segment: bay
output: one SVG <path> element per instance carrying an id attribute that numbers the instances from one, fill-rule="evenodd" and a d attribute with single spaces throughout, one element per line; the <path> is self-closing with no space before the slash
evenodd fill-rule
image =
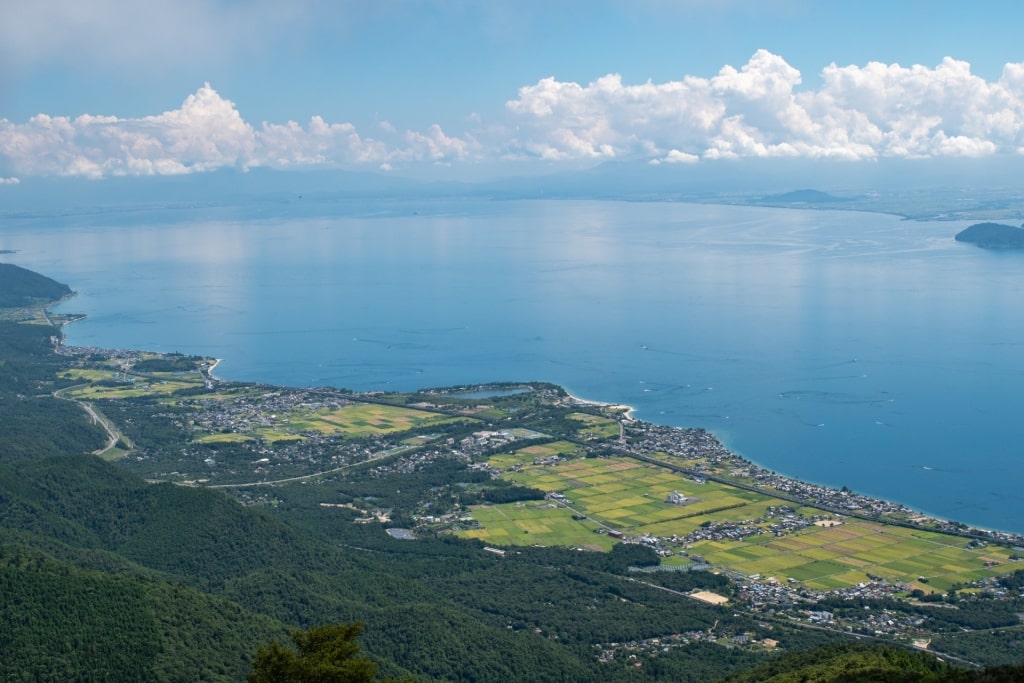
<path id="1" fill-rule="evenodd" d="M 650 202 L 431 200 L 404 199 L 109 208 L 5 216 L 0 247 L 17 251 L 2 258 L 69 283 L 79 294 L 61 309 L 89 316 L 66 329 L 69 344 L 193 353 L 224 358 L 216 371 L 224 378 L 300 386 L 332 385 L 358 390 L 397 390 L 498 381 L 552 381 L 585 398 L 634 405 L 638 418 L 669 425 L 706 427 L 747 458 L 786 475 L 895 500 L 931 514 L 989 528 L 1024 532 L 1021 405 L 1024 254 L 988 252 L 951 239 L 967 222 L 910 222 L 886 215 Z"/>

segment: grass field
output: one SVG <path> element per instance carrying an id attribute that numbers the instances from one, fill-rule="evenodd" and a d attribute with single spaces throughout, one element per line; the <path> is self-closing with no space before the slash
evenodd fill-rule
<path id="1" fill-rule="evenodd" d="M 240 443 L 256 439 L 252 434 L 236 433 L 213 433 L 200 435 L 194 439 L 195 442 L 207 444 L 230 443 Z"/>
<path id="2" fill-rule="evenodd" d="M 120 374 L 113 370 L 97 369 L 73 368 L 59 374 L 62 378 L 76 380 L 91 382 L 109 380 L 113 380 L 116 374 Z"/>
<path id="3" fill-rule="evenodd" d="M 569 418 L 582 422 L 585 426 L 576 432 L 578 437 L 585 440 L 601 440 L 613 438 L 617 438 L 620 434 L 620 426 L 618 422 L 612 419 L 587 413 L 573 413 L 568 415 Z"/>
<path id="4" fill-rule="evenodd" d="M 476 538 L 488 543 L 502 545 L 534 545 L 580 547 L 593 550 L 610 550 L 616 541 L 606 535 L 595 533 L 599 525 L 589 520 L 573 520 L 571 511 L 545 502 L 534 502 L 489 506 L 478 506 L 471 509 L 472 515 L 485 529 L 470 530 L 459 533 L 464 537 Z"/>
<path id="5" fill-rule="evenodd" d="M 160 381 L 151 383 L 140 380 L 133 383 L 113 387 L 103 386 L 92 386 L 77 388 L 67 392 L 66 396 L 73 399 L 84 400 L 111 399 L 125 399 L 159 395 L 170 395 L 179 390 L 186 389 L 191 389 L 202 386 L 201 381 L 176 380 Z"/>
<path id="6" fill-rule="evenodd" d="M 570 509 L 549 505 L 500 505 L 472 510 L 472 515 L 485 529 L 461 533 L 497 544 L 584 545 L 582 530 L 600 523 L 628 535 L 685 536 L 708 522 L 741 524 L 765 518 L 769 506 L 792 505 L 785 501 L 716 482 L 697 483 L 684 476 L 656 466 L 624 458 L 578 458 L 548 466 L 532 465 L 533 461 L 555 453 L 570 454 L 572 444 L 555 442 L 492 458 L 489 463 L 504 470 L 503 478 L 518 484 L 564 495 Z M 850 586 L 868 580 L 868 574 L 907 583 L 913 588 L 944 591 L 953 585 L 1007 573 L 1024 565 L 1008 558 L 1014 551 L 996 546 L 972 550 L 965 538 L 847 518 L 842 524 L 830 527 L 814 526 L 778 537 L 768 530 L 770 521 L 757 524 L 766 531 L 740 540 L 700 540 L 687 547 L 688 554 L 701 556 L 715 567 L 740 574 L 773 577 L 783 582 L 791 577 L 816 591 Z M 688 498 L 684 505 L 667 504 L 666 496 L 675 490 Z M 607 547 L 615 539 L 595 534 L 589 545 Z M 797 513 L 827 515 L 823 511 L 803 507 Z M 573 509 L 592 520 L 572 521 Z"/>
<path id="7" fill-rule="evenodd" d="M 326 409 L 310 413 L 306 412 L 289 415 L 289 429 L 296 431 L 313 430 L 328 435 L 338 434 L 355 437 L 404 431 L 425 426 L 448 423 L 464 419 L 402 407 L 376 404 L 353 404 L 331 411 Z"/>
<path id="8" fill-rule="evenodd" d="M 544 444 L 525 447 L 508 454 L 504 454 L 493 456 L 487 461 L 489 465 L 500 470 L 506 470 L 517 465 L 529 465 L 535 461 L 556 456 L 575 457 L 582 454 L 580 447 L 565 441 L 557 441 Z"/>

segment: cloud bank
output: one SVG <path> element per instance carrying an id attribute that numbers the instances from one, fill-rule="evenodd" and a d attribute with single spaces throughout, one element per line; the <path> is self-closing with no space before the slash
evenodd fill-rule
<path id="1" fill-rule="evenodd" d="M 861 160 L 885 157 L 914 158 L 991 155 L 1000 152 L 1021 153 L 1024 141 L 1024 63 L 1006 64 L 1000 79 L 992 84 L 971 73 L 969 63 L 947 58 L 935 68 L 872 62 L 863 67 L 830 65 L 822 71 L 819 89 L 800 90 L 801 74 L 781 57 L 761 49 L 740 70 L 726 65 L 714 78 L 689 77 L 665 83 L 623 84 L 619 75 L 608 75 L 584 86 L 548 78 L 523 88 L 506 107 L 518 124 L 516 146 L 525 153 L 551 159 L 645 155 L 657 163 L 729 158 L 786 157 Z"/>
<path id="2" fill-rule="evenodd" d="M 566 160 L 642 159 L 654 164 L 694 164 L 710 160 L 776 157 L 861 161 L 883 158 L 977 157 L 1024 153 L 1024 63 L 1007 63 L 998 81 L 990 82 L 971 73 L 969 63 L 947 58 L 934 68 L 872 62 L 864 66 L 828 66 L 821 72 L 819 88 L 804 88 L 801 73 L 779 56 L 760 49 L 739 69 L 727 65 L 711 78 L 691 76 L 664 83 L 625 84 L 619 75 L 610 74 L 585 85 L 548 78 L 519 89 L 517 98 L 506 103 L 507 121 L 469 124 L 477 128 L 452 135 L 433 124 L 420 131 L 398 131 L 385 122 L 378 126 L 378 138 L 362 134 L 351 123 L 330 123 L 316 115 L 303 125 L 298 122 L 250 124 L 232 103 L 206 84 L 174 110 L 142 118 L 84 115 L 73 118 L 40 114 L 21 124 L 0 118 L 0 168 L 6 167 L 19 176 L 55 175 L 92 177 L 179 174 L 226 168 L 391 168 L 419 163 L 448 164 L 514 159 Z"/>
<path id="3" fill-rule="evenodd" d="M 426 161 L 447 163 L 467 157 L 477 147 L 474 140 L 447 137 L 439 126 L 432 126 L 427 133 L 406 132 L 404 144 L 394 146 L 360 135 L 351 123 L 328 123 L 316 115 L 305 125 L 290 121 L 284 124 L 263 123 L 258 129 L 244 120 L 234 105 L 206 84 L 174 110 L 142 118 L 84 115 L 74 118 L 37 115 L 23 125 L 0 119 L 0 154 L 20 176 L 82 176 L 92 178 L 133 175 L 175 175 L 234 167 L 244 170 L 257 167 L 288 168 L 389 167 L 390 163 Z"/>

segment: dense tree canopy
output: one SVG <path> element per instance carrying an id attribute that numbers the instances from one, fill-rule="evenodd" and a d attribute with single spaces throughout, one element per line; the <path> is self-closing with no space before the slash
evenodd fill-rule
<path id="1" fill-rule="evenodd" d="M 252 672 L 248 676 L 249 683 L 370 683 L 377 680 L 378 666 L 365 656 L 356 640 L 362 629 L 361 623 L 316 626 L 305 631 L 294 631 L 292 637 L 296 650 L 286 648 L 276 641 L 260 648 L 254 660 Z"/>

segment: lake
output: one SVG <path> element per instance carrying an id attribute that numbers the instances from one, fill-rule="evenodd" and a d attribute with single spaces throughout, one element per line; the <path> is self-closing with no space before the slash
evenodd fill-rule
<path id="1" fill-rule="evenodd" d="M 1024 253 L 994 253 L 953 241 L 963 222 L 911 222 L 887 215 L 664 203 L 450 200 L 348 201 L 321 199 L 203 207 L 143 206 L 4 216 L 0 247 L 18 252 L 0 257 L 67 283 L 80 293 L 60 309 L 89 316 L 67 328 L 69 344 L 185 352 L 223 358 L 216 372 L 223 378 L 299 386 L 330 385 L 359 390 L 398 390 L 501 381 L 551 380 L 588 399 L 632 404 L 639 419 L 673 425 L 706 427 L 746 458 L 787 475 L 903 502 L 924 512 L 990 528 L 1024 532 L 1022 384 Z"/>

